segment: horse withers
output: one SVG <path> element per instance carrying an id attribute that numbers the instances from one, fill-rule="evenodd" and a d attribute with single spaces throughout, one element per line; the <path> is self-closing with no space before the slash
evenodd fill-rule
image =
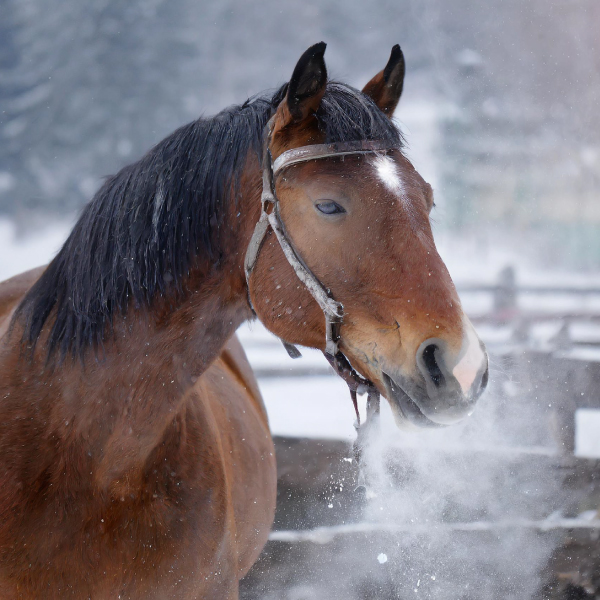
<path id="1" fill-rule="evenodd" d="M 429 219 L 433 192 L 403 154 L 401 134 L 390 119 L 403 88 L 404 58 L 396 45 L 386 67 L 361 91 L 327 80 L 323 43 L 310 47 L 299 60 L 288 85 L 178 129 L 138 161 L 107 180 L 84 211 L 57 257 L 45 268 L 18 276 L 0 285 L 0 598 L 188 598 L 237 599 L 239 579 L 249 570 L 267 539 L 275 510 L 276 475 L 274 451 L 265 409 L 254 377 L 234 332 L 239 325 L 255 315 L 284 342 L 322 349 L 334 365 L 347 365 L 354 377 L 387 397 L 399 426 L 439 426 L 457 422 L 471 412 L 487 381 L 487 355 L 463 311 L 448 272 L 435 249 Z"/>

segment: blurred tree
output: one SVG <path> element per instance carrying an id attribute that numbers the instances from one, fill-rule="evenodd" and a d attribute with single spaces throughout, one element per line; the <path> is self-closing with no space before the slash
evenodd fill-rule
<path id="1" fill-rule="evenodd" d="M 196 54 L 194 44 L 178 36 L 178 23 L 184 20 L 181 2 L 173 6 L 164 0 L 98 0 L 84 3 L 72 0 L 2 0 L 3 26 L 12 33 L 1 46 L 2 116 L 0 124 L 0 166 L 11 175 L 12 188 L 0 194 L 0 210 L 11 210 L 17 197 L 20 208 L 36 209 L 50 204 L 55 211 L 72 211 L 99 186 L 98 174 L 108 174 L 146 149 L 161 136 L 186 120 L 181 81 L 185 62 Z"/>
<path id="2" fill-rule="evenodd" d="M 416 115 L 424 104 L 432 108 L 428 118 L 437 160 L 430 159 L 438 184 L 436 194 L 444 226 L 473 231 L 489 225 L 543 233 L 549 239 L 543 254 L 553 261 L 568 245 L 573 255 L 588 257 L 600 230 L 600 145 L 596 136 L 600 126 L 600 29 L 600 4 L 595 0 L 497 0 L 475 4 L 470 0 L 381 0 L 371 3 L 350 0 L 342 6 L 334 0 L 264 0 L 260 4 L 229 0 L 0 0 L 0 213 L 45 210 L 69 213 L 83 204 L 100 184 L 100 178 L 117 170 L 181 124 L 284 82 L 302 50 L 323 38 L 329 45 L 327 59 L 330 75 L 361 87 L 385 63 L 391 45 L 400 41 L 407 57 L 407 85 L 397 116 Z M 558 249 L 554 230 L 571 240 Z"/>

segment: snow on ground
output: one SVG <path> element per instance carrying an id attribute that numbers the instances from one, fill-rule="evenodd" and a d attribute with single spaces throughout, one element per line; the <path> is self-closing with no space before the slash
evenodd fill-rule
<path id="1" fill-rule="evenodd" d="M 328 439 L 343 439 L 351 442 L 356 435 L 353 425 L 355 418 L 354 408 L 346 385 L 341 379 L 330 376 L 319 376 L 315 377 L 298 377 L 261 379 L 260 386 L 268 411 L 270 424 L 274 434 L 286 436 Z M 390 423 L 390 418 L 384 420 Z"/>

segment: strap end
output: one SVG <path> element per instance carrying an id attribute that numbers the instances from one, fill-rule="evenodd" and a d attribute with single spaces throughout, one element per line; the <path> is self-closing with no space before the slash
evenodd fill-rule
<path id="1" fill-rule="evenodd" d="M 282 340 L 282 343 L 288 354 L 292 359 L 297 359 L 302 357 L 302 355 L 299 349 L 294 345 L 289 343 Z"/>

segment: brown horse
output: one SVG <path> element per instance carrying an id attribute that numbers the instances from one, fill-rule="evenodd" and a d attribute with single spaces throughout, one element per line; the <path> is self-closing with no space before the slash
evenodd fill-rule
<path id="1" fill-rule="evenodd" d="M 361 92 L 343 84 L 327 82 L 323 43 L 311 47 L 299 60 L 290 82 L 277 91 L 184 126 L 104 184 L 82 215 L 60 252 L 47 268 L 12 278 L 0 288 L 0 598 L 238 598 L 238 583 L 256 559 L 267 538 L 275 509 L 276 477 L 273 443 L 257 385 L 234 331 L 254 314 L 284 342 L 334 351 L 333 364 L 350 363 L 369 385 L 388 398 L 398 422 L 428 427 L 456 422 L 471 411 L 487 380 L 486 352 L 464 315 L 451 280 L 435 248 L 429 222 L 433 193 L 402 152 L 402 138 L 390 118 L 402 92 L 405 62 L 397 45 L 388 64 Z"/>

